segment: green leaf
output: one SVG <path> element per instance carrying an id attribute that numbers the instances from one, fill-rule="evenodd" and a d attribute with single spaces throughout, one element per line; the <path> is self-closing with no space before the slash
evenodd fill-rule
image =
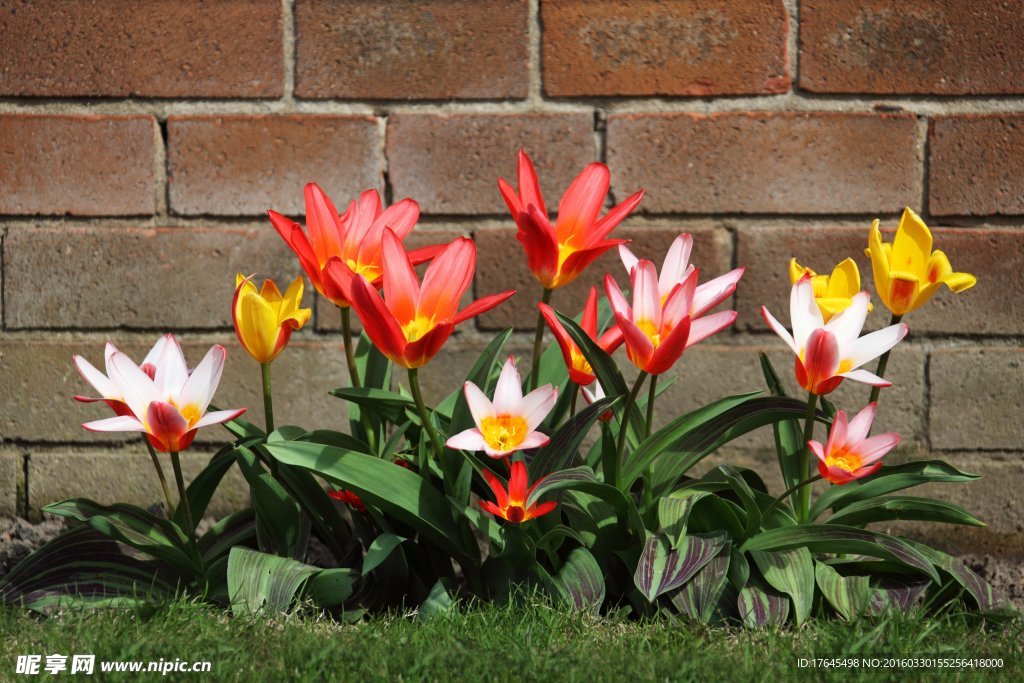
<path id="1" fill-rule="evenodd" d="M 817 562 L 815 570 L 815 575 L 817 583 L 828 603 L 847 621 L 852 621 L 858 616 L 866 611 L 871 600 L 873 593 L 868 576 L 843 576 L 828 564 Z"/>
<path id="2" fill-rule="evenodd" d="M 798 420 L 792 419 L 773 423 L 773 432 L 778 460 L 783 480 L 783 490 L 789 490 L 798 484 L 800 480 L 800 456 L 804 447 L 801 424 Z M 763 373 L 770 392 L 772 396 L 786 397 L 786 393 L 781 381 L 767 355 L 762 352 L 759 356 Z M 796 510 L 799 493 L 798 491 L 790 495 L 792 505 Z"/>
<path id="3" fill-rule="evenodd" d="M 605 598 L 606 590 L 603 572 L 592 554 L 586 548 L 574 548 L 552 581 L 556 594 L 567 602 L 576 610 L 597 614 Z"/>
<path id="4" fill-rule="evenodd" d="M 789 601 L 785 595 L 768 586 L 758 583 L 750 582 L 740 592 L 737 605 L 741 617 L 745 625 L 749 628 L 761 628 L 769 626 L 781 627 L 785 624 L 789 613 Z"/>
<path id="5" fill-rule="evenodd" d="M 745 524 L 742 538 L 747 538 L 755 534 L 761 526 L 761 511 L 756 501 L 754 492 L 736 469 L 728 465 L 722 465 L 717 468 L 724 476 L 727 482 L 740 500 L 745 513 Z"/>
<path id="6" fill-rule="evenodd" d="M 262 612 L 274 614 L 287 612 L 297 597 L 304 583 L 321 570 L 290 559 L 267 554 L 241 547 L 231 549 L 229 556 L 227 575 L 228 591 L 232 612 L 237 616 Z"/>
<path id="7" fill-rule="evenodd" d="M 309 598 L 318 606 L 322 608 L 331 608 L 339 606 L 347 600 L 353 593 L 354 573 L 350 568 L 329 568 L 327 569 L 320 569 L 308 579 L 302 590 L 302 595 Z"/>
<path id="8" fill-rule="evenodd" d="M 372 542 L 363 559 L 363 563 L 361 572 L 363 576 L 367 575 L 387 559 L 391 552 L 407 539 L 392 533 L 384 533 L 379 536 Z"/>
<path id="9" fill-rule="evenodd" d="M 187 487 L 186 491 L 192 516 L 196 520 L 202 519 L 212 497 L 226 473 L 235 462 L 234 450 L 232 445 L 227 445 L 218 450 L 201 472 L 196 475 Z M 172 517 L 173 522 L 180 527 L 185 528 L 184 507 L 178 505 Z"/>
<path id="10" fill-rule="evenodd" d="M 730 544 L 726 543 L 722 551 L 699 571 L 692 580 L 684 584 L 671 598 L 672 603 L 680 613 L 702 623 L 709 623 L 727 585 L 730 562 Z"/>
<path id="11" fill-rule="evenodd" d="M 647 600 L 653 603 L 660 595 L 677 589 L 689 580 L 719 553 L 728 541 L 723 533 L 712 536 L 701 536 L 691 535 L 686 537 L 679 550 L 670 550 L 665 540 L 653 535 L 648 536 L 640 556 L 634 575 L 634 583 Z"/>
<path id="12" fill-rule="evenodd" d="M 607 410 L 618 401 L 618 398 L 604 398 L 585 408 L 565 423 L 552 435 L 548 444 L 540 449 L 534 456 L 528 466 L 531 477 L 535 479 L 539 477 L 565 468 L 569 466 L 590 429 L 597 419 Z"/>
<path id="13" fill-rule="evenodd" d="M 772 552 L 751 551 L 750 555 L 760 570 L 766 582 L 777 590 L 790 596 L 793 605 L 796 622 L 799 627 L 808 617 L 812 608 L 815 589 L 815 578 L 814 565 L 810 552 L 805 548 L 794 548 L 789 550 Z"/>
<path id="14" fill-rule="evenodd" d="M 237 460 L 241 472 L 249 484 L 253 507 L 256 513 L 258 535 L 261 539 L 260 548 L 264 551 L 284 557 L 294 556 L 300 535 L 300 513 L 295 503 L 283 487 L 267 472 L 260 466 L 254 453 L 247 448 L 239 446 L 236 450 Z"/>
<path id="15" fill-rule="evenodd" d="M 846 506 L 828 518 L 828 523 L 858 526 L 873 522 L 893 520 L 917 520 L 983 527 L 985 524 L 957 505 L 937 500 L 919 497 L 901 496 L 893 496 L 859 501 Z"/>
<path id="16" fill-rule="evenodd" d="M 591 494 L 609 504 L 614 510 L 620 523 L 624 523 L 626 529 L 640 537 L 645 535 L 643 523 L 632 498 L 613 486 L 598 482 L 592 470 L 584 465 L 549 475 L 536 484 L 527 501 L 528 507 L 536 504 L 547 493 L 558 490 L 569 489 Z"/>
<path id="17" fill-rule="evenodd" d="M 908 543 L 941 570 L 949 575 L 969 593 L 983 613 L 996 615 L 1007 614 L 1011 612 L 1016 613 L 1015 609 L 1001 597 L 996 596 L 991 585 L 957 558 L 920 543 L 908 541 Z"/>
<path id="18" fill-rule="evenodd" d="M 356 493 L 369 505 L 373 505 L 416 529 L 448 552 L 464 560 L 470 559 L 461 545 L 461 534 L 452 517 L 448 500 L 418 474 L 373 456 L 323 445 L 298 442 L 277 444 L 269 444 L 265 447 L 282 463 L 305 468 Z"/>
<path id="19" fill-rule="evenodd" d="M 255 513 L 250 507 L 230 514 L 214 523 L 198 541 L 199 548 L 204 560 L 209 564 L 227 555 L 232 547 L 251 544 L 256 540 Z"/>
<path id="20" fill-rule="evenodd" d="M 785 550 L 804 546 L 813 552 L 841 553 L 855 553 L 897 562 L 916 569 L 938 582 L 938 576 L 931 562 L 907 542 L 892 536 L 876 532 L 838 525 L 821 524 L 784 527 L 764 531 L 746 541 L 740 549 L 746 552 L 761 550 Z"/>
<path id="21" fill-rule="evenodd" d="M 860 501 L 874 499 L 900 490 L 927 483 L 958 483 L 976 480 L 979 476 L 964 473 L 940 460 L 929 460 L 912 462 L 899 465 L 886 465 L 870 476 L 839 486 L 833 486 L 824 492 L 811 507 L 810 520 L 815 519 L 830 507 L 837 510 Z"/>
<path id="22" fill-rule="evenodd" d="M 355 404 L 372 415 L 378 415 L 393 423 L 402 423 L 405 419 L 405 413 L 406 409 L 415 410 L 415 405 L 412 399 L 392 391 L 369 387 L 345 387 L 332 390 L 330 394 Z"/>
<path id="23" fill-rule="evenodd" d="M 666 498 L 661 498 L 658 502 L 658 519 L 661 527 L 664 531 L 673 549 L 678 549 L 684 539 L 690 514 L 695 504 L 703 498 L 711 494 L 700 491 L 684 491 L 677 492 Z"/>
<path id="24" fill-rule="evenodd" d="M 421 621 L 427 621 L 445 615 L 455 607 L 455 603 L 442 581 L 438 580 L 434 585 L 427 597 L 417 610 L 417 619 Z"/>

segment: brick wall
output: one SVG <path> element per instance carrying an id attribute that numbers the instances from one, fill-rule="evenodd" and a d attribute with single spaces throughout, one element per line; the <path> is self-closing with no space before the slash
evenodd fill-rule
<path id="1" fill-rule="evenodd" d="M 229 302 L 236 270 L 293 278 L 299 266 L 263 216 L 268 207 L 299 216 L 302 184 L 315 179 L 341 203 L 367 187 L 421 202 L 420 243 L 471 234 L 481 246 L 476 291 L 520 288 L 520 296 L 461 332 L 423 375 L 433 396 L 448 391 L 493 328 L 516 325 L 515 348 L 527 349 L 537 293 L 496 188 L 497 176 L 513 177 L 516 150 L 524 146 L 534 157 L 550 204 L 584 164 L 598 158 L 611 164 L 614 199 L 643 186 L 648 196 L 621 230 L 643 255 L 658 256 L 682 229 L 695 234 L 697 260 L 709 276 L 741 263 L 749 268 L 733 303 L 741 315 L 735 329 L 691 350 L 659 411 L 663 417 L 731 392 L 759 388 L 756 350 L 768 349 L 788 373 L 788 353 L 757 316 L 759 304 L 786 310 L 788 257 L 822 269 L 851 254 L 871 281 L 863 249 L 872 217 L 892 227 L 904 204 L 921 211 L 957 269 L 977 273 L 980 284 L 957 298 L 945 292 L 908 319 L 913 334 L 895 353 L 889 370 L 898 385 L 884 394 L 881 424 L 904 434 L 904 458 L 933 453 L 987 477 L 982 483 L 946 494 L 983 513 L 992 526 L 966 535 L 946 534 L 948 543 L 1024 554 L 1024 528 L 1017 500 L 1024 483 L 1022 408 L 1024 372 L 1024 3 L 1019 0 L 728 0 L 502 1 L 280 0 L 136 0 L 129 11 L 102 0 L 0 0 L 0 229 L 2 233 L 2 331 L 0 335 L 0 514 L 34 514 L 44 503 L 71 494 L 154 501 L 158 496 L 139 448 L 116 437 L 89 435 L 77 425 L 99 413 L 69 400 L 85 387 L 70 365 L 76 351 L 99 362 L 104 339 L 141 352 L 161 330 L 179 331 L 193 360 L 213 341 L 229 345 L 229 365 L 219 403 L 258 406 L 258 368 L 238 347 L 230 328 Z M 322 392 L 343 382 L 335 308 L 318 301 L 315 319 L 275 366 L 279 421 L 321 426 L 337 424 L 344 408 Z M 578 285 L 556 293 L 555 306 L 571 310 L 582 302 L 586 285 L 619 264 L 607 257 Z M 764 439 L 749 438 L 732 450 L 741 461 L 771 471 Z M 838 392 L 849 409 L 859 408 L 868 394 L 858 385 Z M 220 511 L 238 503 L 238 486 L 220 500 Z"/>

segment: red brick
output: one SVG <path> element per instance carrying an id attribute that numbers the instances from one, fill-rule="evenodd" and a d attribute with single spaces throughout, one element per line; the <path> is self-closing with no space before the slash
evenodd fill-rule
<path id="1" fill-rule="evenodd" d="M 608 161 L 613 170 L 613 186 L 617 196 L 638 186 L 649 191 L 639 210 L 654 213 L 668 212 L 705 213 L 735 212 L 750 213 L 862 213 L 897 210 L 921 199 L 921 169 L 914 116 L 900 114 L 791 113 L 746 112 L 710 114 L 625 114 L 608 117 Z"/>
<path id="2" fill-rule="evenodd" d="M 260 228 L 161 228 L 157 229 L 77 227 L 11 228 L 4 242 L 4 317 L 7 328 L 149 329 L 163 331 L 185 328 L 231 328 L 230 304 L 236 272 L 254 273 L 288 282 L 301 272 L 297 260 L 268 222 Z"/>
<path id="3" fill-rule="evenodd" d="M 524 98 L 528 87 L 528 2 L 524 0 L 496 0 L 475 3 L 429 0 L 425 2 L 377 0 L 298 0 L 295 10 L 296 36 L 296 95 L 301 98 L 324 99 L 447 99 Z"/>
<path id="4" fill-rule="evenodd" d="M 806 0 L 800 4 L 800 87 L 815 92 L 884 94 L 1024 94 L 1024 27 L 1020 2 L 964 2 L 960 0 L 908 0 L 897 4 L 889 0 Z"/>
<path id="5" fill-rule="evenodd" d="M 515 182 L 517 151 L 524 148 L 534 160 L 546 203 L 553 206 L 575 176 L 596 157 L 592 116 L 585 113 L 573 114 L 396 114 L 389 119 L 387 138 L 389 176 L 396 197 L 411 196 L 418 200 L 424 212 L 438 214 L 506 213 L 507 209 L 497 188 L 498 177 Z"/>
<path id="6" fill-rule="evenodd" d="M 1024 214 L 1024 115 L 973 115 L 953 117 L 942 117 L 932 121 L 929 134 L 929 211 L 936 215 L 963 215 Z"/>
<path id="7" fill-rule="evenodd" d="M 475 234 L 479 249 L 476 289 L 481 293 L 517 289 L 517 295 L 503 305 L 480 317 L 480 326 L 486 329 L 502 329 L 510 326 L 522 329 L 534 329 L 537 317 L 537 303 L 540 299 L 541 288 L 529 270 L 522 246 L 515 238 L 516 229 L 479 229 Z M 694 236 L 695 246 L 691 262 L 701 268 L 704 281 L 728 270 L 731 249 L 727 235 L 712 229 L 617 228 L 612 236 L 633 240 L 630 247 L 639 257 L 652 259 L 659 267 L 673 239 L 682 232 L 689 232 Z M 624 289 L 628 288 L 628 278 L 615 248 L 593 264 L 572 284 L 555 292 L 551 302 L 553 307 L 569 315 L 576 315 L 581 311 L 591 286 L 597 286 L 600 296 L 604 296 L 603 273 L 611 273 Z"/>
<path id="8" fill-rule="evenodd" d="M 0 214 L 37 215 L 140 215 L 154 213 L 156 199 L 154 160 L 157 131 L 155 119 L 149 116 L 61 116 L 0 114 Z"/>
<path id="9" fill-rule="evenodd" d="M 133 0 L 129 11 L 120 3 L 97 0 L 9 0 L 0 4 L 0 44 L 18 48 L 6 50 L 0 72 L 0 94 L 7 96 L 80 97 L 277 97 L 283 93 L 283 32 L 280 0 L 221 0 L 201 4 L 187 0 Z"/>
<path id="10" fill-rule="evenodd" d="M 318 182 L 341 208 L 367 188 L 382 188 L 382 161 L 379 157 L 380 137 L 376 120 L 369 116 L 298 115 L 170 117 L 168 121 L 168 176 L 171 208 L 175 213 L 193 215 L 263 215 L 269 207 L 288 215 L 304 212 L 303 187 L 308 182 Z"/>
<path id="11" fill-rule="evenodd" d="M 566 0 L 542 3 L 544 91 L 552 96 L 635 95 L 705 96 L 727 94 L 768 94 L 788 91 L 790 83 L 787 52 L 788 16 L 781 0 L 715 0 L 696 3 L 667 3 L 656 0 L 615 0 L 597 3 L 589 0 Z"/>
<path id="12" fill-rule="evenodd" d="M 955 270 L 976 274 L 979 282 L 971 289 L 956 295 L 943 287 L 925 305 L 905 316 L 912 335 L 930 333 L 961 335 L 1024 335 L 1024 283 L 1020 276 L 1024 266 L 1024 233 L 1012 230 L 934 228 L 932 248 L 943 250 L 948 255 Z M 795 256 L 801 264 L 826 273 L 841 260 L 851 256 L 858 263 L 863 287 L 871 292 L 875 310 L 868 317 L 867 330 L 887 325 L 891 315 L 877 297 L 869 258 L 864 255 L 869 227 L 867 223 L 864 228 L 768 228 L 739 231 L 737 262 L 748 269 L 737 291 L 739 324 L 753 331 L 768 331 L 760 315 L 760 305 L 766 305 L 779 320 L 789 321 L 789 298 L 788 261 Z M 883 226 L 894 227 L 898 219 L 891 217 L 883 220 Z M 885 241 L 892 241 L 892 229 L 883 232 Z"/>
<path id="13" fill-rule="evenodd" d="M 929 373 L 931 391 L 930 420 L 932 449 L 997 449 L 1020 450 L 1024 441 L 1024 423 L 1019 419 L 1024 407 L 1024 348 L 1018 347 L 996 348 L 955 348 L 934 350 L 931 355 Z"/>

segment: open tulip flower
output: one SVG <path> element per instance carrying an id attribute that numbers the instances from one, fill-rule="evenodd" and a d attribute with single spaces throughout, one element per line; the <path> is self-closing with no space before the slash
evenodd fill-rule
<path id="1" fill-rule="evenodd" d="M 493 308 L 514 295 L 514 290 L 480 298 L 462 310 L 458 310 L 461 298 L 472 282 L 476 264 L 476 246 L 471 239 L 460 237 L 446 246 L 427 268 L 422 284 L 418 281 L 413 262 L 396 233 L 385 227 L 383 243 L 383 279 L 384 299 L 364 276 L 358 274 L 352 282 L 352 304 L 363 323 L 366 333 L 381 352 L 395 363 L 408 369 L 420 368 L 436 354 L 458 324 Z"/>
<path id="2" fill-rule="evenodd" d="M 268 212 L 272 224 L 299 259 L 301 266 L 319 293 L 340 307 L 350 306 L 352 281 L 358 274 L 374 285 L 379 285 L 383 273 L 382 254 L 382 241 L 385 228 L 390 228 L 400 240 L 405 238 L 413 228 L 419 217 L 419 206 L 413 199 L 404 199 L 384 210 L 377 190 L 367 190 L 340 216 L 331 200 L 317 184 L 311 183 L 304 187 L 308 236 L 299 224 L 272 210 Z M 435 246 L 409 252 L 409 257 L 415 265 L 425 262 L 438 252 Z"/>
<path id="3" fill-rule="evenodd" d="M 109 380 L 118 394 L 122 397 L 130 413 L 83 424 L 84 429 L 97 432 L 118 432 L 127 431 L 144 432 L 154 448 L 162 452 L 176 453 L 190 446 L 199 428 L 229 421 L 241 415 L 246 409 L 225 410 L 205 413 L 220 381 L 226 356 L 224 346 L 214 345 L 195 369 L 189 373 L 179 342 L 171 335 L 167 335 L 159 356 L 155 360 L 153 374 L 148 374 L 121 351 L 114 351 L 109 358 Z"/>
<path id="4" fill-rule="evenodd" d="M 311 309 L 300 307 L 303 294 L 303 281 L 301 276 L 295 279 L 283 296 L 272 279 L 266 279 L 259 291 L 251 280 L 240 273 L 236 276 L 236 286 L 232 311 L 235 330 L 242 347 L 260 364 L 270 363 L 281 353 L 289 341 L 292 331 L 301 329 L 311 318 Z"/>
<path id="5" fill-rule="evenodd" d="M 528 478 L 527 469 L 524 463 L 518 461 L 512 463 L 507 492 L 499 479 L 488 470 L 483 470 L 483 474 L 495 497 L 495 502 L 480 500 L 480 507 L 490 513 L 507 521 L 518 524 L 551 512 L 556 506 L 556 502 L 550 501 L 527 507 L 529 496 L 543 479 L 536 481 L 533 486 L 528 488 Z"/>
<path id="6" fill-rule="evenodd" d="M 489 457 L 500 458 L 519 450 L 536 448 L 546 445 L 550 438 L 536 429 L 556 404 L 558 390 L 549 384 L 533 390 L 524 397 L 521 387 L 521 379 L 513 358 L 509 357 L 503 367 L 496 385 L 493 404 L 480 388 L 471 382 L 465 382 L 464 389 L 466 400 L 476 426 L 453 436 L 447 440 L 447 446 L 454 449 L 473 451 L 483 450 Z"/>
<path id="7" fill-rule="evenodd" d="M 685 282 L 696 269 L 689 261 L 693 244 L 692 235 L 684 233 L 675 238 L 667 253 L 658 277 L 658 292 L 662 304 L 664 304 L 675 285 Z M 745 272 L 745 268 L 740 267 L 696 287 L 693 297 L 690 314 L 692 319 L 700 318 L 733 294 L 739 281 Z M 628 247 L 622 244 L 619 248 L 620 257 L 630 277 L 640 261 Z M 729 315 L 724 315 L 723 320 Z"/>
<path id="8" fill-rule="evenodd" d="M 798 383 L 809 393 L 820 396 L 834 391 L 845 378 L 879 387 L 889 387 L 891 383 L 872 373 L 858 368 L 893 348 L 908 332 L 907 325 L 899 323 L 860 337 L 868 310 L 869 295 L 865 290 L 853 296 L 851 305 L 836 315 L 826 324 L 815 300 L 811 278 L 805 275 L 791 288 L 791 306 L 792 335 L 762 306 L 762 315 L 773 331 L 782 338 L 796 355 L 795 370 Z"/>
<path id="9" fill-rule="evenodd" d="M 891 244 L 883 242 L 877 218 L 873 223 L 869 235 L 869 246 L 867 252 L 871 259 L 877 292 L 884 303 L 895 316 L 901 316 L 921 306 L 943 285 L 958 293 L 970 288 L 977 282 L 975 276 L 967 273 L 954 272 L 947 256 L 941 250 L 932 251 L 932 233 L 918 215 L 909 208 L 905 208 Z"/>
<path id="10" fill-rule="evenodd" d="M 809 441 L 808 445 L 819 461 L 819 472 L 823 478 L 834 484 L 841 485 L 872 474 L 882 466 L 880 459 L 901 442 L 897 433 L 887 433 L 868 437 L 872 423 L 875 417 L 877 404 L 870 403 L 848 422 L 846 413 L 841 410 L 837 411 L 825 446 L 816 441 Z"/>
<path id="11" fill-rule="evenodd" d="M 620 239 L 606 239 L 610 232 L 638 205 L 643 195 L 642 190 L 631 195 L 599 219 L 599 215 L 610 186 L 610 172 L 606 164 L 590 163 L 572 183 L 560 200 L 556 223 L 552 225 L 540 190 L 534 164 L 522 149 L 518 157 L 518 192 L 504 179 L 499 179 L 499 189 L 518 227 L 517 237 L 525 249 L 530 270 L 545 289 L 549 290 L 561 287 L 575 280 L 587 266 L 609 249 L 625 241 Z"/>
<path id="12" fill-rule="evenodd" d="M 605 277 L 605 288 L 619 327 L 622 331 L 630 360 L 641 370 L 652 375 L 658 375 L 669 369 L 681 356 L 685 349 L 731 325 L 736 317 L 736 311 L 726 311 L 695 318 L 692 311 L 699 310 L 695 304 L 695 296 L 699 271 L 693 268 L 682 282 L 675 283 L 665 296 L 660 292 L 657 269 L 651 261 L 640 260 L 631 268 L 632 306 L 628 304 L 614 278 L 608 273 Z M 704 312 L 729 295 L 724 293 L 715 303 L 711 303 L 717 296 L 708 299 L 702 306 Z"/>
<path id="13" fill-rule="evenodd" d="M 596 377 L 592 368 L 577 345 L 572 339 L 559 320 L 554 311 L 548 304 L 540 303 L 539 307 L 545 321 L 552 331 L 560 348 L 572 382 L 580 386 L 586 386 L 593 382 Z M 610 354 L 621 345 L 623 338 L 621 331 L 617 325 L 613 325 L 598 337 L 598 293 L 596 287 L 592 287 L 585 305 L 580 325 L 583 330 L 605 351 Z"/>
<path id="14" fill-rule="evenodd" d="M 79 395 L 74 396 L 75 400 L 83 403 L 104 402 L 119 416 L 132 415 L 131 410 L 128 406 L 120 389 L 110 378 L 112 371 L 112 365 L 111 360 L 114 354 L 119 352 L 118 348 L 111 342 L 107 342 L 105 346 L 105 374 L 79 355 L 73 357 L 74 363 L 81 376 L 99 393 L 100 397 L 87 397 Z M 155 376 L 156 364 L 163 353 L 170 335 L 165 335 L 160 337 L 148 353 L 139 368 L 151 378 Z"/>
<path id="15" fill-rule="evenodd" d="M 811 277 L 815 300 L 821 311 L 824 322 L 828 322 L 834 315 L 850 306 L 854 295 L 861 291 L 861 284 L 859 270 L 855 262 L 849 257 L 835 267 L 830 275 L 821 275 L 809 268 L 801 266 L 794 257 L 789 264 L 791 286 L 805 276 Z M 870 303 L 867 310 L 872 311 Z"/>

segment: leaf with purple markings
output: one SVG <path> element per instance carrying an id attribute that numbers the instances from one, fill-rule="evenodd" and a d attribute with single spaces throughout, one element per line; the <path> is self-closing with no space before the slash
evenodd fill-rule
<path id="1" fill-rule="evenodd" d="M 879 614 L 886 609 L 894 608 L 902 612 L 908 612 L 920 604 L 920 600 L 932 582 L 925 580 L 908 580 L 892 578 L 893 579 L 883 579 L 878 585 L 874 587 L 869 609 L 874 614 Z"/>
<path id="2" fill-rule="evenodd" d="M 751 582 L 740 591 L 737 606 L 741 617 L 745 625 L 750 628 L 762 628 L 768 626 L 782 627 L 788 618 L 789 610 L 789 600 L 785 595 L 766 585 Z"/>
<path id="3" fill-rule="evenodd" d="M 558 595 L 571 604 L 574 609 L 596 614 L 605 600 L 605 584 L 603 572 L 592 554 L 584 548 L 575 548 L 552 581 L 553 586 Z"/>
<path id="4" fill-rule="evenodd" d="M 924 545 L 908 541 L 913 547 L 930 560 L 940 569 L 948 574 L 969 593 L 983 613 L 998 615 L 1016 613 L 1016 609 L 1001 596 L 997 596 L 988 582 L 958 559 L 952 556 Z"/>
<path id="5" fill-rule="evenodd" d="M 771 552 L 761 551 L 751 551 L 750 555 L 760 570 L 766 582 L 777 590 L 790 596 L 793 604 L 795 620 L 798 626 L 806 620 L 810 613 L 812 607 L 815 589 L 815 576 L 812 556 L 806 548 L 793 548 L 788 550 Z"/>
<path id="6" fill-rule="evenodd" d="M 827 564 L 819 562 L 814 570 L 817 584 L 828 603 L 847 621 L 851 621 L 866 611 L 874 595 L 869 576 L 844 576 L 831 566 Z"/>
<path id="7" fill-rule="evenodd" d="M 649 534 L 643 549 L 634 574 L 634 582 L 636 586 L 649 602 L 654 602 L 658 596 L 678 588 L 688 581 L 720 552 L 727 542 L 726 534 L 692 535 L 686 537 L 678 550 L 671 550 L 666 540 Z"/>
<path id="8" fill-rule="evenodd" d="M 703 623 L 708 623 L 712 617 L 727 584 L 730 561 L 730 544 L 727 543 L 720 554 L 705 565 L 691 581 L 687 583 L 671 597 L 672 603 L 680 613 Z"/>

